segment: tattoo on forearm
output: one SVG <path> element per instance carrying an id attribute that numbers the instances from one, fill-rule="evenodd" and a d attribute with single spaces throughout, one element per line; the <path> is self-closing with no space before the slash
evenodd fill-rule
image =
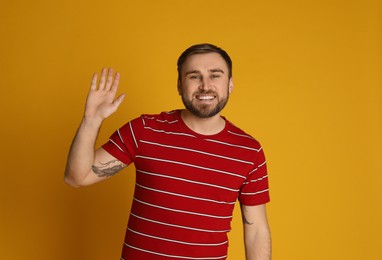
<path id="1" fill-rule="evenodd" d="M 92 168 L 93 172 L 97 174 L 98 177 L 109 177 L 114 175 L 126 166 L 127 165 L 117 160 L 113 160 L 105 163 L 101 163 L 100 161 L 101 166 L 99 166 L 93 165 Z"/>

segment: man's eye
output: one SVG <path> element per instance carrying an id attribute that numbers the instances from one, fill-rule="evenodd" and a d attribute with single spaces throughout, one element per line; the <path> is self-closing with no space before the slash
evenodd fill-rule
<path id="1" fill-rule="evenodd" d="M 218 74 L 212 74 L 212 76 L 210 77 L 215 78 L 219 78 L 221 76 Z"/>
<path id="2" fill-rule="evenodd" d="M 197 75 L 190 75 L 189 78 L 192 79 L 199 79 L 199 76 Z"/>

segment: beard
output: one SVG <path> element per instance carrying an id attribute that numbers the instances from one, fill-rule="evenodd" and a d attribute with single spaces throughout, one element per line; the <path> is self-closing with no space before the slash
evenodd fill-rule
<path id="1" fill-rule="evenodd" d="M 225 107 L 227 103 L 229 98 L 229 94 L 227 90 L 227 96 L 221 98 L 216 95 L 217 94 L 210 91 L 201 91 L 203 92 L 199 92 L 194 96 L 201 94 L 214 94 L 218 100 L 218 102 L 215 106 L 208 104 L 195 104 L 182 93 L 182 95 L 181 95 L 183 103 L 187 110 L 188 110 L 194 115 L 197 117 L 202 118 L 208 118 L 212 117 L 221 112 L 224 107 Z"/>

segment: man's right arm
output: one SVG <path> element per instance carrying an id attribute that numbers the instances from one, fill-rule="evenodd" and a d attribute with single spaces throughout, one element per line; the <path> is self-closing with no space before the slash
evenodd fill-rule
<path id="1" fill-rule="evenodd" d="M 108 117 L 116 111 L 123 100 L 124 94 L 115 99 L 116 94 L 119 82 L 119 76 L 118 72 L 113 80 L 113 69 L 107 71 L 103 68 L 99 84 L 97 87 L 97 73 L 93 77 L 91 86 L 86 103 L 85 111 L 83 119 L 70 148 L 65 171 L 65 182 L 72 186 L 77 187 L 89 185 L 103 180 L 113 175 L 122 169 L 125 165 L 101 148 L 95 150 L 95 145 L 102 122 Z"/>

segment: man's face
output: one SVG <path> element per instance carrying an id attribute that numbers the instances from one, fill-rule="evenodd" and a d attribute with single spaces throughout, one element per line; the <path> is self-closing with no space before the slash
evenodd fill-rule
<path id="1" fill-rule="evenodd" d="M 208 118 L 218 114 L 224 107 L 228 101 L 228 98 L 233 88 L 233 83 L 232 78 L 229 78 L 229 72 L 228 67 L 224 59 L 217 53 L 207 53 L 205 54 L 195 54 L 188 57 L 184 62 L 181 73 L 181 82 L 179 82 L 178 89 L 179 93 L 186 108 L 194 115 L 201 118 Z"/>

